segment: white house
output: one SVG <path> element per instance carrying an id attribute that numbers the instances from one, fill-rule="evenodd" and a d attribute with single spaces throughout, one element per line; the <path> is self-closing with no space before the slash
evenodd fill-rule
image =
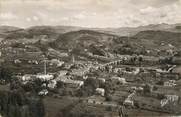
<path id="1" fill-rule="evenodd" d="M 133 100 L 132 100 L 128 98 L 127 97 L 123 104 L 127 106 L 134 106 L 134 104 Z"/>
<path id="2" fill-rule="evenodd" d="M 110 79 L 118 81 L 123 84 L 127 83 L 126 82 L 125 78 L 115 77 L 113 77 Z"/>
<path id="3" fill-rule="evenodd" d="M 135 75 L 139 73 L 140 71 L 139 67 L 138 69 L 137 67 L 134 72 L 133 70 L 133 74 Z"/>
<path id="4" fill-rule="evenodd" d="M 48 94 L 48 90 L 46 89 L 43 90 L 38 93 L 38 95 L 42 96 L 46 96 Z"/>
<path id="5" fill-rule="evenodd" d="M 22 62 L 18 59 L 17 59 L 13 61 L 15 62 L 13 63 L 18 64 Z"/>
<path id="6" fill-rule="evenodd" d="M 84 85 L 84 81 L 77 80 L 73 80 L 65 77 L 63 79 L 63 76 L 60 80 L 65 83 L 69 84 L 73 84 L 79 87 L 82 87 L 80 86 Z"/>
<path id="7" fill-rule="evenodd" d="M 89 77 L 85 75 L 83 77 L 84 81 L 85 80 Z"/>
<path id="8" fill-rule="evenodd" d="M 169 87 L 171 87 L 176 86 L 175 81 L 176 80 L 171 80 L 164 82 L 164 86 Z"/>
<path id="9" fill-rule="evenodd" d="M 97 79 L 103 83 L 105 83 L 106 80 L 103 78 L 99 78 Z"/>
<path id="10" fill-rule="evenodd" d="M 173 103 L 177 103 L 179 99 L 179 96 L 175 95 L 165 95 L 166 98 L 165 98 L 160 101 L 161 107 L 165 106 L 166 104 Z"/>
<path id="11" fill-rule="evenodd" d="M 60 61 L 57 59 L 53 59 L 50 61 L 50 65 L 56 65 L 57 67 L 61 67 L 64 63 L 64 61 Z"/>
<path id="12" fill-rule="evenodd" d="M 57 83 L 57 81 L 55 80 L 51 80 L 50 82 L 49 80 L 48 87 L 52 89 L 56 87 Z"/>
<path id="13" fill-rule="evenodd" d="M 59 77 L 64 76 L 69 72 L 65 70 L 60 70 L 62 71 L 59 71 L 58 75 Z"/>
<path id="14" fill-rule="evenodd" d="M 96 88 L 96 93 L 102 96 L 106 95 L 105 94 L 105 89 L 101 88 Z"/>
<path id="15" fill-rule="evenodd" d="M 166 98 L 171 102 L 177 102 L 179 100 L 179 96 L 175 95 L 166 95 Z"/>
<path id="16" fill-rule="evenodd" d="M 49 74 L 44 75 L 46 74 L 39 74 L 41 75 L 36 75 L 36 77 L 44 81 L 50 80 L 54 78 L 54 76 Z"/>
<path id="17" fill-rule="evenodd" d="M 31 77 L 32 76 L 27 74 L 21 77 L 22 82 L 23 81 L 28 81 L 32 79 Z"/>
<path id="18" fill-rule="evenodd" d="M 167 99 L 163 99 L 160 101 L 161 107 L 165 106 L 168 102 L 168 100 Z"/>
<path id="19" fill-rule="evenodd" d="M 136 93 L 136 91 L 132 91 L 134 92 L 129 95 L 128 96 L 125 100 L 123 104 L 129 106 L 134 106 L 133 98 Z"/>

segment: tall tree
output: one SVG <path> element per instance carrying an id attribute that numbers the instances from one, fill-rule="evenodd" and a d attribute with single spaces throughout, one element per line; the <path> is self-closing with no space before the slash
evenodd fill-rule
<path id="1" fill-rule="evenodd" d="M 12 77 L 12 72 L 7 68 L 1 66 L 0 69 L 0 81 L 5 81 L 5 83 L 9 83 L 11 81 Z"/>

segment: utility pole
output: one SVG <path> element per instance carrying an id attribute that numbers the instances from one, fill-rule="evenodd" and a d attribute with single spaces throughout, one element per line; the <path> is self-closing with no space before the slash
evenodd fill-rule
<path id="1" fill-rule="evenodd" d="M 45 58 L 44 63 L 44 72 L 45 76 L 47 73 L 46 68 L 47 70 L 46 65 L 47 60 Z"/>

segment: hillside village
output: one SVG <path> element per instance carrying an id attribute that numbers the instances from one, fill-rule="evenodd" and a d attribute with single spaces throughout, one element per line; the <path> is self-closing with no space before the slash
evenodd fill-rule
<path id="1" fill-rule="evenodd" d="M 91 29 L 76 27 L 69 27 L 37 26 L 26 29 L 22 29 L 14 27 L 0 27 L 0 97 L 5 97 L 0 99 L 0 114 L 4 117 L 92 117 L 129 117 L 160 116 L 175 116 L 181 114 L 181 31 L 177 25 L 172 29 L 165 30 L 159 29 L 159 31 L 148 27 L 143 31 L 141 27 L 139 33 L 132 30 L 128 31 L 129 35 L 121 34 L 118 30 L 98 29 Z"/>

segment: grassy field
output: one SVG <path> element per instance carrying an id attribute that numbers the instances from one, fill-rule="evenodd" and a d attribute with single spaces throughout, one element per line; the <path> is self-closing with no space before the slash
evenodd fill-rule
<path id="1" fill-rule="evenodd" d="M 0 91 L 9 91 L 10 89 L 9 84 L 5 85 L 0 85 Z"/>
<path id="2" fill-rule="evenodd" d="M 73 104 L 73 103 L 78 101 L 78 98 L 70 97 L 55 98 L 51 97 L 45 97 L 44 100 L 45 108 L 46 116 L 44 117 L 56 117 L 57 113 L 61 111 L 59 110 L 61 110 L 70 105 Z"/>
<path id="3" fill-rule="evenodd" d="M 173 72 L 180 73 L 181 75 L 181 65 L 177 66 L 173 71 Z"/>
<path id="4" fill-rule="evenodd" d="M 126 110 L 128 113 L 127 112 L 128 116 L 129 117 L 146 117 L 144 116 L 149 117 L 171 117 L 171 115 L 167 113 L 163 113 L 150 111 L 146 110 L 134 109 L 130 109 Z"/>

